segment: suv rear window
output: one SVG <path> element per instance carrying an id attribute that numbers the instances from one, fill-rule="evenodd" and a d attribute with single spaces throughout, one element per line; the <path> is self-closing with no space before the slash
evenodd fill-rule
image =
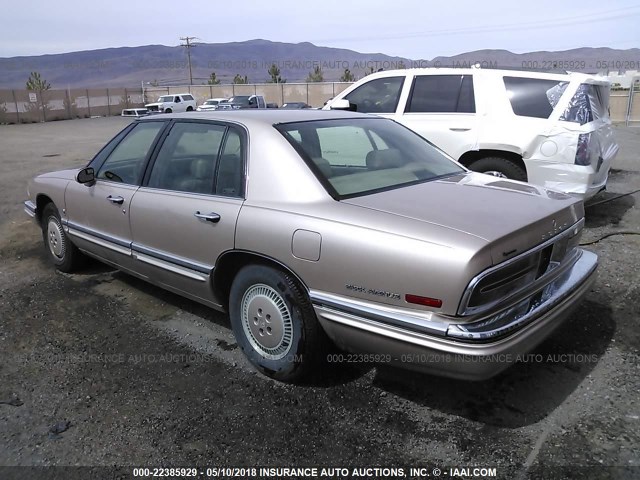
<path id="1" fill-rule="evenodd" d="M 602 85 L 584 84 L 583 82 L 578 88 L 574 96 L 571 100 L 566 110 L 560 118 L 562 120 L 583 124 L 608 116 L 609 87 Z"/>
<path id="2" fill-rule="evenodd" d="M 189 101 L 194 100 L 193 96 L 191 95 L 183 95 L 182 97 L 185 101 Z"/>
<path id="3" fill-rule="evenodd" d="M 518 77 L 510 77 L 504 76 L 504 83 L 515 115 L 548 119 L 549 118 L 555 106 L 569 83 L 553 80 Z"/>
<path id="4" fill-rule="evenodd" d="M 475 113 L 475 104 L 472 75 L 423 75 L 415 78 L 410 97 L 407 105 L 406 112 Z"/>

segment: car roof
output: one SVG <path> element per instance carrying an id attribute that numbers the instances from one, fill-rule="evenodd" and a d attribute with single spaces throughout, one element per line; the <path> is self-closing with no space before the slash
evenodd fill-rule
<path id="1" fill-rule="evenodd" d="M 564 72 L 562 73 L 556 72 L 498 69 L 433 67 L 431 68 L 414 68 L 395 70 L 386 70 L 368 75 L 356 83 L 360 83 L 365 79 L 383 78 L 392 76 L 407 75 L 476 75 L 500 77 L 507 76 L 545 79 L 562 80 L 567 81 L 574 78 L 584 81 L 593 80 L 598 81 L 607 79 L 596 75 L 574 72 Z"/>
<path id="2" fill-rule="evenodd" d="M 293 110 L 267 109 L 242 109 L 240 110 L 220 110 L 197 112 L 162 114 L 162 116 L 157 116 L 149 117 L 140 121 L 148 121 L 159 118 L 166 119 L 195 119 L 217 121 L 225 121 L 239 123 L 247 125 L 254 124 L 271 125 L 281 123 L 298 122 L 318 120 L 343 119 L 353 118 L 378 119 L 383 118 L 367 114 L 337 110 L 315 110 L 311 109 Z"/>

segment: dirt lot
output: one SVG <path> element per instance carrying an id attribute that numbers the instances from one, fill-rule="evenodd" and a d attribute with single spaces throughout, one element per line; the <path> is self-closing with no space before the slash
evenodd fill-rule
<path id="1" fill-rule="evenodd" d="M 592 291 L 570 320 L 524 362 L 488 382 L 470 383 L 369 366 L 329 365 L 305 386 L 292 386 L 273 382 L 253 372 L 236 347 L 226 316 L 97 264 L 74 276 L 57 273 L 46 261 L 40 232 L 21 210 L 28 177 L 64 166 L 80 166 L 128 121 L 119 117 L 0 127 L 0 403 L 0 478 L 32 478 L 36 471 L 6 466 L 189 466 L 316 465 L 339 466 L 422 466 L 442 469 L 441 476 L 453 476 L 449 468 L 465 466 L 496 467 L 498 478 L 640 478 L 640 247 L 640 236 L 616 235 L 585 247 L 600 255 L 600 275 Z M 638 193 L 588 208 L 584 243 L 614 231 L 640 231 Z M 640 188 L 640 129 L 617 129 L 621 149 L 607 192 L 595 202 Z M 58 424 L 63 433 L 51 433 L 51 427 Z"/>

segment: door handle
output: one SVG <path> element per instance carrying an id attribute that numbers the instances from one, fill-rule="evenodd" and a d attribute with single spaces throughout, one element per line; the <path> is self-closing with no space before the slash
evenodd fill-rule
<path id="1" fill-rule="evenodd" d="M 451 131 L 458 132 L 465 132 L 471 130 L 471 128 L 457 128 L 453 127 L 448 129 Z"/>
<path id="2" fill-rule="evenodd" d="M 118 204 L 119 205 L 123 204 L 124 200 L 124 198 L 120 196 L 113 196 L 109 195 L 107 198 L 107 200 L 114 204 Z"/>
<path id="3" fill-rule="evenodd" d="M 221 218 L 219 214 L 212 212 L 208 214 L 203 214 L 199 211 L 196 211 L 194 215 L 196 218 L 207 221 L 213 223 L 217 223 L 219 222 Z"/>

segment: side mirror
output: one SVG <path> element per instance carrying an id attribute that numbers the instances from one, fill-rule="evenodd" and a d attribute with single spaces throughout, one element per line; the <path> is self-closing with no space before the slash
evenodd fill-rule
<path id="1" fill-rule="evenodd" d="M 77 173 L 76 177 L 76 181 L 87 186 L 92 186 L 95 182 L 95 173 L 94 168 L 90 167 L 85 167 Z"/>
<path id="2" fill-rule="evenodd" d="M 357 111 L 357 107 L 355 104 L 351 104 L 348 99 L 338 99 L 330 102 L 329 107 L 332 110 L 340 110 Z"/>

